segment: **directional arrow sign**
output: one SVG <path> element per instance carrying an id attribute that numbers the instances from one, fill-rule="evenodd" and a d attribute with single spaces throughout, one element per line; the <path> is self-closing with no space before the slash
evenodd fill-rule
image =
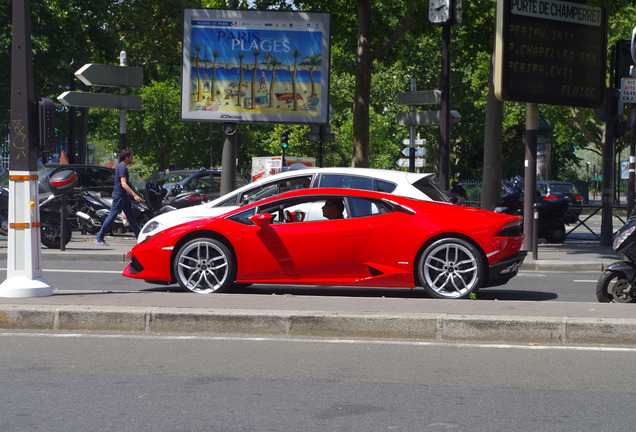
<path id="1" fill-rule="evenodd" d="M 397 165 L 400 167 L 409 167 L 409 159 L 405 158 L 402 158 L 397 161 Z M 415 159 L 415 167 L 421 168 L 424 167 L 425 161 L 426 160 L 422 158 L 419 158 Z"/>
<path id="2" fill-rule="evenodd" d="M 67 91 L 56 98 L 65 106 L 94 108 L 123 109 L 142 109 L 142 97 L 133 95 L 116 95 L 97 93 Z"/>
<path id="3" fill-rule="evenodd" d="M 423 148 L 417 147 L 419 148 L 414 148 L 415 152 L 414 152 L 416 157 L 420 157 L 425 156 L 426 152 L 424 148 Z M 404 148 L 402 152 L 404 155 L 408 157 L 410 154 L 410 148 Z"/>
<path id="4" fill-rule="evenodd" d="M 143 86 L 143 68 L 139 67 L 120 66 L 96 64 L 87 64 L 74 73 L 80 80 L 87 85 L 94 86 L 118 87 L 122 88 L 139 87 Z"/>
<path id="5" fill-rule="evenodd" d="M 414 145 L 417 146 L 425 145 L 426 143 L 426 139 L 415 139 L 414 141 Z M 410 139 L 405 139 L 402 141 L 403 145 L 410 145 L 411 142 Z"/>
<path id="6" fill-rule="evenodd" d="M 399 105 L 419 105 L 436 104 L 440 104 L 441 100 L 441 92 L 438 90 L 434 90 L 430 91 L 418 91 L 402 92 L 397 94 L 397 100 Z"/>
<path id="7" fill-rule="evenodd" d="M 441 113 L 440 111 L 411 111 L 407 112 L 400 112 L 397 117 L 398 125 L 405 126 L 412 126 L 435 125 L 440 123 Z M 461 115 L 456 111 L 451 111 L 451 124 L 457 123 L 461 119 Z"/>

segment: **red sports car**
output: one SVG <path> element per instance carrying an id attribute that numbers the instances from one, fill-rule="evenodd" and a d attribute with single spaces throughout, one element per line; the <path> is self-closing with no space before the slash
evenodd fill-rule
<path id="1" fill-rule="evenodd" d="M 178 282 L 183 289 L 199 293 L 219 292 L 230 289 L 235 284 L 277 284 L 413 288 L 420 285 L 431 295 L 438 298 L 465 298 L 481 287 L 505 283 L 516 274 L 527 252 L 520 251 L 523 238 L 520 217 L 442 203 L 416 200 L 378 192 L 347 189 L 303 189 L 286 193 L 245 206 L 220 216 L 187 222 L 167 229 L 136 245 L 128 254 L 131 262 L 124 271 L 124 276 L 165 284 Z"/>

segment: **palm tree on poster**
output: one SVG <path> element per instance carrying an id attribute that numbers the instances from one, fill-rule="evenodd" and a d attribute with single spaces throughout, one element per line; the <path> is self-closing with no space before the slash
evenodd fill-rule
<path id="1" fill-rule="evenodd" d="M 251 100 L 250 109 L 255 109 L 256 101 L 256 93 L 255 89 L 257 72 L 258 61 L 258 57 L 260 54 L 260 50 L 258 49 L 254 49 L 253 48 L 252 53 L 254 57 L 254 64 L 252 81 L 251 86 Z"/>
<path id="2" fill-rule="evenodd" d="M 240 63 L 239 66 L 239 71 L 240 75 L 238 88 L 237 95 L 237 106 L 241 106 L 241 94 L 243 82 L 243 59 L 246 53 L 240 52 L 237 55 L 238 58 Z"/>
<path id="3" fill-rule="evenodd" d="M 292 83 L 293 110 L 296 111 L 298 110 L 297 94 L 296 89 L 296 77 L 298 65 L 298 58 L 300 55 L 300 50 L 296 49 L 292 49 L 292 54 L 294 58 L 294 65 Z"/>
<path id="4" fill-rule="evenodd" d="M 309 67 L 309 71 L 311 83 L 311 90 L 310 95 L 314 95 L 316 93 L 315 90 L 315 82 L 313 77 L 313 73 L 316 66 L 320 66 L 321 65 L 321 61 L 318 55 L 311 55 L 308 59 L 307 63 L 306 63 Z"/>
<path id="5" fill-rule="evenodd" d="M 276 66 L 281 65 L 281 62 L 275 57 L 271 57 L 270 63 L 272 67 L 272 76 L 270 84 L 269 95 L 269 107 L 271 108 L 273 107 L 274 93 L 274 89 L 276 70 Z"/>
<path id="6" fill-rule="evenodd" d="M 217 59 L 220 55 L 220 54 L 217 50 L 213 50 L 212 52 L 213 62 L 213 72 L 211 88 L 211 92 L 212 100 L 215 100 L 216 94 L 215 85 L 216 69 L 216 65 Z"/>
<path id="7" fill-rule="evenodd" d="M 201 99 L 201 82 L 199 66 L 199 53 L 201 49 L 201 45 L 196 44 L 194 48 L 195 48 L 196 54 L 195 60 L 196 60 L 197 82 L 197 101 L 198 103 Z"/>

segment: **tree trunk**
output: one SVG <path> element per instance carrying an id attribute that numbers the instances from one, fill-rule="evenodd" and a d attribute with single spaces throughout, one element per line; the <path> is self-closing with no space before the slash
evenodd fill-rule
<path id="1" fill-rule="evenodd" d="M 481 203 L 481 208 L 490 210 L 499 199 L 501 191 L 502 169 L 502 134 L 503 112 L 503 103 L 495 98 L 492 77 L 493 71 L 491 67 L 491 77 L 487 101 L 484 135 L 484 152 L 482 186 Z"/>
<path id="2" fill-rule="evenodd" d="M 368 167 L 369 153 L 369 105 L 371 90 L 371 74 L 373 58 L 370 42 L 371 38 L 371 0 L 358 0 L 358 41 L 356 55 L 356 65 L 355 94 L 353 108 L 353 148 L 352 167 Z"/>

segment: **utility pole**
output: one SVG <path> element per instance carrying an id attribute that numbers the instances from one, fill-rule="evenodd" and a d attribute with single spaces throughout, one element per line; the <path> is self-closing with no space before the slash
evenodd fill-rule
<path id="1" fill-rule="evenodd" d="M 40 223 L 38 204 L 38 180 L 37 159 L 39 131 L 32 72 L 32 52 L 30 26 L 30 0 L 14 0 L 12 22 L 13 27 L 12 36 L 10 144 L 8 235 L 7 262 L 7 278 L 0 286 L 0 297 L 36 297 L 52 295 L 52 288 L 43 277 L 41 262 Z"/>
<path id="2" fill-rule="evenodd" d="M 237 124 L 232 122 L 225 122 L 223 125 L 223 131 L 224 135 L 223 139 L 222 158 L 221 186 L 220 195 L 224 195 L 232 191 L 236 188 L 236 170 L 237 148 Z M 229 9 L 238 9 L 238 0 L 229 0 Z M 239 96 L 241 90 L 239 88 Z"/>

